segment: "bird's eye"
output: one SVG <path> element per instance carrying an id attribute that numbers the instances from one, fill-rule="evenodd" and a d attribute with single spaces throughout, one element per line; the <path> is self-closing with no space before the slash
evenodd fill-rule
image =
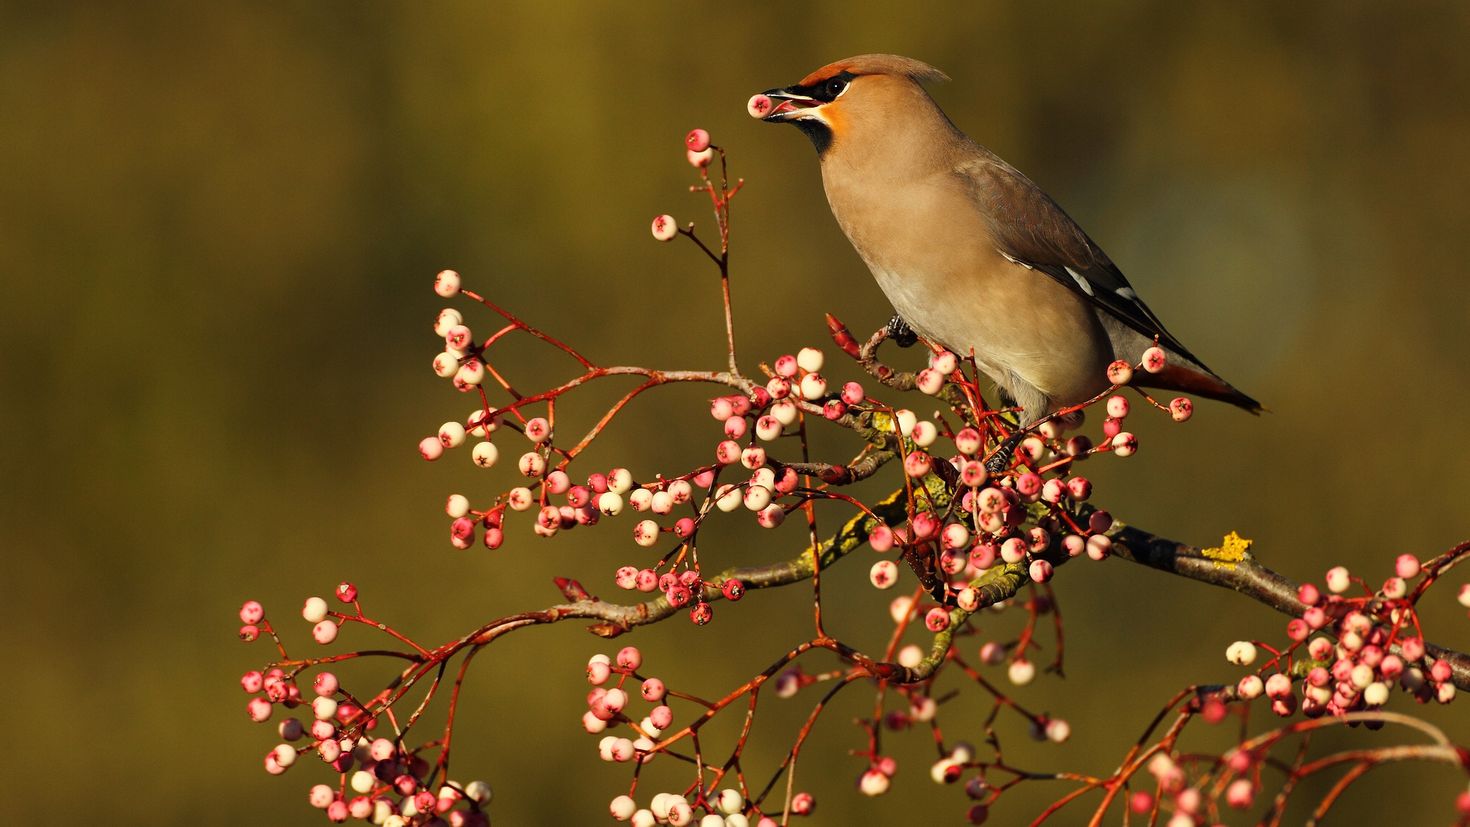
<path id="1" fill-rule="evenodd" d="M 834 99 L 844 91 L 847 85 L 847 81 L 841 78 L 833 78 L 826 83 L 824 91 L 830 98 Z"/>

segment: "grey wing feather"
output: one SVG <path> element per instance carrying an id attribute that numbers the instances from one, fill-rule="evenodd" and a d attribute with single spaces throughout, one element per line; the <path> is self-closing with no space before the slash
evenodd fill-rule
<path id="1" fill-rule="evenodd" d="M 1158 337 L 1162 345 L 1204 368 L 1203 364 L 1166 329 L 1161 321 L 1137 295 L 1123 274 L 1061 207 L 1021 173 L 979 146 L 984 159 L 966 163 L 956 169 L 982 205 L 992 236 L 1003 256 L 1016 263 L 1044 273 L 1148 338 Z"/>

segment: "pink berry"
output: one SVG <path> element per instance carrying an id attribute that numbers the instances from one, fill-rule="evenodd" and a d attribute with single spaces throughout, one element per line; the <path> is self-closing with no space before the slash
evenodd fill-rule
<path id="1" fill-rule="evenodd" d="M 655 217 L 652 221 L 651 228 L 652 234 L 655 239 L 662 242 L 667 242 L 676 236 L 678 232 L 677 223 L 671 215 L 664 214 Z"/>
<path id="2" fill-rule="evenodd" d="M 423 439 L 419 444 L 419 452 L 422 458 L 427 461 L 435 461 L 443 455 L 445 448 L 438 436 L 431 436 Z"/>
<path id="3" fill-rule="evenodd" d="M 1396 559 L 1395 566 L 1395 570 L 1398 577 L 1406 579 L 1410 579 L 1415 577 L 1420 573 L 1421 565 L 1418 559 L 1413 554 L 1402 554 Z"/>
<path id="4" fill-rule="evenodd" d="M 1316 605 L 1321 600 L 1321 594 L 1319 589 L 1312 583 L 1305 583 L 1298 587 L 1298 598 L 1304 604 L 1308 606 Z"/>
<path id="5" fill-rule="evenodd" d="M 335 799 L 335 793 L 332 788 L 324 784 L 317 784 L 310 789 L 308 799 L 311 806 L 318 809 L 326 809 Z"/>
<path id="6" fill-rule="evenodd" d="M 702 626 L 707 624 L 712 620 L 713 610 L 709 603 L 701 602 L 691 608 L 689 615 L 691 620 L 694 624 Z"/>
<path id="7" fill-rule="evenodd" d="M 1226 789 L 1226 801 L 1229 806 L 1236 809 L 1247 809 L 1253 805 L 1255 791 L 1253 785 L 1248 779 L 1241 778 L 1232 782 Z"/>
<path id="8" fill-rule="evenodd" d="M 262 697 L 254 697 L 247 704 L 247 713 L 251 720 L 258 723 L 266 721 L 270 718 L 273 711 L 273 706 L 270 701 Z"/>
<path id="9" fill-rule="evenodd" d="M 350 582 L 345 581 L 338 584 L 335 590 L 335 593 L 339 600 L 345 603 L 351 603 L 356 601 L 358 592 L 356 586 Z"/>
<path id="10" fill-rule="evenodd" d="M 932 632 L 937 633 L 943 631 L 949 627 L 950 623 L 949 611 L 941 607 L 936 607 L 929 610 L 925 616 L 925 626 Z M 892 561 L 880 561 L 890 563 Z"/>
<path id="11" fill-rule="evenodd" d="M 614 580 L 616 585 L 620 588 L 631 590 L 636 587 L 639 570 L 632 566 L 623 566 L 616 571 Z"/>
<path id="12" fill-rule="evenodd" d="M 313 637 L 316 642 L 323 645 L 329 644 L 335 640 L 337 636 L 339 627 L 336 623 L 329 619 L 318 622 L 313 628 Z"/>
<path id="13" fill-rule="evenodd" d="M 248 643 L 258 639 L 260 632 L 258 627 L 252 624 L 246 624 L 241 627 L 238 633 L 239 638 L 243 641 Z"/>
<path id="14" fill-rule="evenodd" d="M 616 658 L 616 662 L 620 668 L 631 671 L 637 670 L 642 665 L 642 657 L 641 652 L 637 647 L 631 646 L 627 646 L 620 650 Z"/>
<path id="15" fill-rule="evenodd" d="M 743 596 L 745 592 L 745 586 L 739 579 L 729 578 L 722 584 L 721 589 L 723 596 L 728 600 L 734 602 L 740 600 Z"/>
<path id="16" fill-rule="evenodd" d="M 1156 374 L 1162 371 L 1166 366 L 1167 357 L 1165 351 L 1157 346 L 1153 346 L 1145 350 L 1142 359 L 1142 367 L 1147 372 Z"/>
<path id="17" fill-rule="evenodd" d="M 1032 581 L 1039 583 L 1043 583 L 1051 579 L 1053 572 L 1052 564 L 1045 560 L 1039 559 L 1032 561 L 1029 568 L 1029 574 Z"/>
<path id="18" fill-rule="evenodd" d="M 708 132 L 700 127 L 692 130 L 686 135 L 685 140 L 686 148 L 691 151 L 697 152 L 701 152 L 710 146 L 710 136 Z"/>
<path id="19" fill-rule="evenodd" d="M 1187 421 L 1192 417 L 1193 411 L 1193 403 L 1188 397 L 1176 397 L 1169 402 L 1169 410 L 1172 418 L 1177 422 L 1183 422 Z"/>
<path id="20" fill-rule="evenodd" d="M 759 119 L 764 119 L 772 113 L 775 107 L 774 101 L 768 96 L 761 94 L 757 94 L 749 99 L 747 106 L 748 113 L 751 117 Z"/>
<path id="21" fill-rule="evenodd" d="M 1425 648 L 1422 639 L 1418 637 L 1408 637 L 1401 641 L 1401 653 L 1403 658 L 1411 663 L 1416 662 L 1423 658 L 1425 653 Z"/>
<path id="22" fill-rule="evenodd" d="M 1092 484 L 1086 477 L 1073 477 L 1067 480 L 1067 488 L 1071 498 L 1080 502 L 1085 501 L 1090 498 L 1092 491 Z"/>
<path id="23" fill-rule="evenodd" d="M 924 451 L 914 451 L 906 456 L 904 460 L 904 470 L 910 477 L 919 478 L 926 476 L 931 471 L 931 458 Z"/>
<path id="24" fill-rule="evenodd" d="M 240 610 L 239 615 L 241 622 L 245 624 L 257 624 L 264 618 L 264 611 L 262 605 L 258 602 L 254 600 L 248 600 L 242 606 Z"/>
<path id="25" fill-rule="evenodd" d="M 329 696 L 333 695 L 338 691 L 339 685 L 339 680 L 333 673 L 324 671 L 316 676 L 313 682 L 313 690 L 319 696 Z"/>
<path id="26" fill-rule="evenodd" d="M 261 691 L 263 683 L 263 677 L 261 672 L 253 670 L 244 674 L 241 679 L 241 685 L 245 692 L 252 694 Z"/>
<path id="27" fill-rule="evenodd" d="M 977 543 L 971 550 L 969 557 L 970 564 L 979 569 L 987 569 L 994 565 L 999 552 L 998 547 L 992 542 Z"/>
<path id="28" fill-rule="evenodd" d="M 640 690 L 642 697 L 647 701 L 656 703 L 660 701 L 665 697 L 666 689 L 664 682 L 656 678 L 649 678 L 642 682 Z"/>
<path id="29" fill-rule="evenodd" d="M 792 797 L 791 804 L 791 812 L 796 815 L 809 815 L 814 811 L 816 803 L 814 797 L 809 793 L 805 792 L 801 792 Z"/>
<path id="30" fill-rule="evenodd" d="M 1120 395 L 1115 395 L 1106 400 L 1106 408 L 1108 416 L 1120 420 L 1126 418 L 1130 412 L 1130 405 L 1127 399 Z"/>

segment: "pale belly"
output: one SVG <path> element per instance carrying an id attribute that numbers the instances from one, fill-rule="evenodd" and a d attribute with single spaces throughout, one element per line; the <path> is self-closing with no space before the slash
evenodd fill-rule
<path id="1" fill-rule="evenodd" d="M 900 316 L 921 335 L 946 346 L 964 358 L 973 354 L 981 370 L 1028 410 L 1026 420 L 1034 420 L 1060 407 L 1083 401 L 1106 388 L 1105 367 L 1112 357 L 1110 344 L 1091 304 L 1042 273 L 1009 263 L 997 254 L 995 265 L 974 272 L 936 277 L 924 272 L 899 273 L 885 268 L 871 267 L 876 280 Z"/>

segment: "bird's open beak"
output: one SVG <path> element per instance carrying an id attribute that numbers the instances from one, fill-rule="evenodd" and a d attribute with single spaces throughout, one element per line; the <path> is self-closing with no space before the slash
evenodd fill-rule
<path id="1" fill-rule="evenodd" d="M 751 116 L 767 122 L 778 123 L 804 117 L 803 113 L 820 106 L 822 102 L 814 98 L 785 89 L 772 89 L 752 97 L 748 104 L 748 111 Z"/>

